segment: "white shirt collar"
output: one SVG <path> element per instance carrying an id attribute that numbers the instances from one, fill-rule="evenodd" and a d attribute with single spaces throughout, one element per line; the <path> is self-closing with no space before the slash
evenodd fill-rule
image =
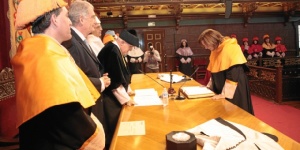
<path id="1" fill-rule="evenodd" d="M 86 39 L 82 33 L 77 29 L 73 26 L 70 27 L 76 32 L 74 33 L 78 33 L 77 34 L 84 42 Z"/>

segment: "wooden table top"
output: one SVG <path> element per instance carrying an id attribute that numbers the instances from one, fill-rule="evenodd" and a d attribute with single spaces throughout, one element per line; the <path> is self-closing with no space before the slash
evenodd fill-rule
<path id="1" fill-rule="evenodd" d="M 166 135 L 173 131 L 180 131 L 192 128 L 209 120 L 220 117 L 226 120 L 241 124 L 257 131 L 262 132 L 269 133 L 277 136 L 279 140 L 278 142 L 284 149 L 289 150 L 300 149 L 300 144 L 252 115 L 236 106 L 224 99 L 218 100 L 212 100 L 209 98 L 189 99 L 181 100 L 174 100 L 178 93 L 170 97 L 169 105 L 165 107 L 161 106 L 148 106 L 130 107 L 124 106 L 120 116 L 117 128 L 111 145 L 110 150 L 126 150 L 145 149 L 166 150 Z M 156 73 L 151 73 L 147 74 L 133 74 L 131 88 L 133 89 L 155 88 L 160 95 L 163 91 L 163 87 L 152 80 L 149 76 L 163 85 L 167 88 L 171 87 L 169 83 L 159 80 Z M 119 126 L 122 121 L 140 121 L 145 120 L 146 135 L 136 136 L 117 136 Z M 193 80 L 185 82 L 184 86 L 200 85 L 199 83 Z M 172 87 L 178 92 L 179 88 L 184 82 L 172 84 Z M 197 149 L 203 149 L 198 144 Z M 182 75 L 180 73 L 176 72 L 174 74 Z"/>

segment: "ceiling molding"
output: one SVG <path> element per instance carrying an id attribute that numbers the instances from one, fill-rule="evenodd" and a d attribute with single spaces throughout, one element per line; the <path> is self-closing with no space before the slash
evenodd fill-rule
<path id="1" fill-rule="evenodd" d="M 180 25 L 180 21 L 183 19 L 187 19 L 202 18 L 206 19 L 217 18 L 243 18 L 244 22 L 244 26 L 248 26 L 247 25 L 253 17 L 262 17 L 266 16 L 275 17 L 281 17 L 285 19 L 284 23 L 290 22 L 292 17 L 300 17 L 300 4 L 299 0 L 262 0 L 258 1 L 248 0 L 87 0 L 94 6 L 96 14 L 100 17 L 102 21 L 122 20 L 125 28 L 127 28 L 129 21 L 140 20 L 173 20 L 176 25 L 176 29 L 178 29 Z M 232 12 L 226 12 L 226 2 L 230 2 L 231 8 L 227 4 L 227 9 L 230 8 Z M 148 15 L 155 15 L 157 18 L 148 18 Z M 108 16 L 106 12 L 112 12 L 112 15 Z"/>

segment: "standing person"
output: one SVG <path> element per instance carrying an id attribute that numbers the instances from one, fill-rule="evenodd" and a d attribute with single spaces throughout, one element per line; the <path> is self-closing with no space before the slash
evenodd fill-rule
<path id="1" fill-rule="evenodd" d="M 76 63 L 86 75 L 90 80 L 99 92 L 102 92 L 110 83 L 110 79 L 107 73 L 104 73 L 104 69 L 97 57 L 94 53 L 89 45 L 86 41 L 86 37 L 94 30 L 95 17 L 94 8 L 88 1 L 75 1 L 70 5 L 69 12 L 69 17 L 72 22 L 71 30 L 72 38 L 69 40 L 62 43 L 68 50 L 74 59 Z M 96 103 L 96 104 L 92 109 L 93 114 L 98 118 L 103 125 L 104 129 L 106 128 L 102 97 L 100 97 Z"/>
<path id="2" fill-rule="evenodd" d="M 134 105 L 134 102 L 129 95 L 130 95 L 132 91 L 130 87 L 131 79 L 131 74 L 128 69 L 127 64 L 125 60 L 125 56 L 127 55 L 128 51 L 132 49 L 133 46 L 139 46 L 138 38 L 130 33 L 126 30 L 123 30 L 118 38 L 105 44 L 104 48 L 101 51 L 98 56 L 98 58 L 104 66 L 105 71 L 109 73 L 109 77 L 111 78 L 111 84 L 102 93 L 104 101 L 104 108 L 106 117 L 107 127 L 109 128 L 105 128 L 106 144 L 106 148 L 109 149 L 110 144 L 115 131 L 116 127 L 123 104 L 124 105 L 130 106 Z"/>
<path id="3" fill-rule="evenodd" d="M 17 115 L 17 124 L 19 131 L 20 149 L 41 150 L 81 149 L 103 149 L 105 140 L 103 129 L 96 118 L 90 115 L 90 108 L 95 104 L 95 100 L 100 96 L 98 92 L 82 71 L 76 65 L 74 61 L 68 52 L 60 43 L 71 38 L 71 34 L 70 30 L 71 22 L 68 17 L 67 3 L 62 0 L 37 1 L 33 0 L 22 0 L 19 4 L 16 17 L 16 29 L 22 29 L 27 28 L 31 24 L 33 36 L 22 41 L 18 48 L 16 55 L 12 58 L 11 62 L 14 69 L 16 93 Z"/>
<path id="4" fill-rule="evenodd" d="M 142 65 L 143 61 L 144 53 L 139 47 L 135 47 L 135 45 L 128 53 L 127 57 L 129 69 L 132 75 L 133 74 L 137 74 L 141 73 L 140 70 L 142 70 Z"/>
<path id="5" fill-rule="evenodd" d="M 145 54 L 144 59 L 144 63 L 146 63 L 146 67 L 145 69 L 147 73 L 155 73 L 159 72 L 159 63 L 161 62 L 161 58 L 159 52 L 156 50 L 154 48 L 152 43 L 148 43 L 148 48 L 150 49 L 146 51 Z"/>
<path id="6" fill-rule="evenodd" d="M 101 22 L 96 15 L 95 19 L 96 19 L 94 30 L 95 29 L 92 33 L 87 36 L 87 39 L 88 43 L 91 47 L 96 56 L 98 55 L 98 54 L 104 46 L 104 45 L 101 39 L 102 29 Z"/>
<path id="7" fill-rule="evenodd" d="M 282 39 L 282 38 L 278 36 L 275 38 L 275 42 L 276 48 L 275 50 L 276 54 L 277 57 L 281 57 L 281 58 L 285 57 L 285 53 L 287 50 L 284 44 L 281 43 Z"/>
<path id="8" fill-rule="evenodd" d="M 191 59 L 192 61 L 191 57 L 193 54 L 193 53 L 190 47 L 189 47 L 186 39 L 182 39 L 181 42 L 181 44 L 179 50 L 178 48 L 176 52 L 179 57 L 180 62 L 179 67 L 180 72 L 181 72 L 186 75 L 189 76 L 191 75 L 193 71 L 192 70 Z"/>
<path id="9" fill-rule="evenodd" d="M 224 98 L 234 104 L 238 106 L 251 114 L 254 114 L 252 105 L 247 76 L 245 72 L 246 70 L 246 60 L 238 44 L 236 39 L 228 37 L 224 37 L 222 34 L 215 30 L 211 29 L 207 29 L 201 33 L 198 39 L 199 43 L 206 49 L 209 49 L 211 52 L 210 57 L 210 61 L 207 69 L 211 72 L 211 79 L 207 86 L 217 94 L 211 98 L 214 99 L 219 99 Z"/>
<path id="10" fill-rule="evenodd" d="M 115 32 L 114 30 L 107 30 L 103 38 L 103 41 L 104 45 L 109 42 L 114 41 L 117 37 L 118 39 L 118 37 Z"/>
<path id="11" fill-rule="evenodd" d="M 256 35 L 255 37 L 253 37 L 251 46 L 250 47 L 249 51 L 248 51 L 251 56 L 252 54 L 252 58 L 256 58 L 257 59 L 258 57 L 262 57 L 262 49 L 263 49 L 261 45 L 259 43 L 259 39 Z"/>
<path id="12" fill-rule="evenodd" d="M 263 36 L 263 39 L 264 41 L 262 45 L 263 49 L 262 51 L 263 55 L 263 58 L 271 58 L 275 56 L 275 51 L 276 45 L 270 42 L 270 38 L 268 34 L 267 34 Z"/>
<path id="13" fill-rule="evenodd" d="M 144 55 L 144 53 L 139 47 L 133 46 L 131 50 L 128 52 L 127 56 L 129 71 L 130 69 L 131 74 L 137 74 L 141 73 L 143 61 Z M 129 32 L 137 37 L 137 35 L 136 31 L 132 29 L 133 30 L 128 30 Z"/>

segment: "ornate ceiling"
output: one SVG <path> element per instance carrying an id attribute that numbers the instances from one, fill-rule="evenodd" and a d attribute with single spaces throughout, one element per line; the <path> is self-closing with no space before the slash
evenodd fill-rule
<path id="1" fill-rule="evenodd" d="M 288 22 L 290 17 L 300 17 L 300 0 L 259 0 L 255 1 L 249 0 L 87 0 L 95 6 L 95 12 L 100 16 L 102 20 L 108 20 L 122 19 L 125 23 L 131 20 L 140 19 L 146 19 L 150 17 L 163 20 L 166 19 L 175 19 L 178 23 L 181 19 L 188 18 L 223 18 L 244 17 L 245 23 L 247 23 L 247 20 L 253 16 L 262 16 L 266 17 L 271 16 L 281 16 L 285 18 L 286 22 Z"/>

